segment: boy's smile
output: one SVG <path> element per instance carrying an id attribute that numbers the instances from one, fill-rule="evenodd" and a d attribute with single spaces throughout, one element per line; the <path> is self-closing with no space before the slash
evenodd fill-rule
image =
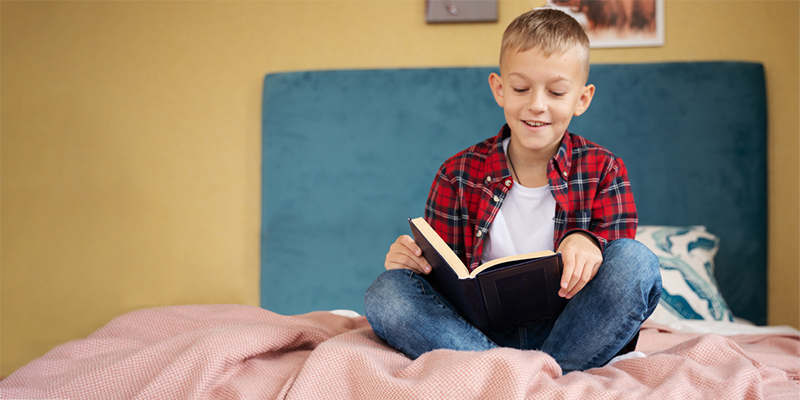
<path id="1" fill-rule="evenodd" d="M 489 79 L 496 101 L 504 110 L 506 120 L 511 130 L 512 145 L 520 150 L 525 150 L 526 155 L 541 160 L 548 160 L 554 156 L 572 117 L 582 114 L 588 107 L 594 92 L 594 85 L 584 86 L 587 77 L 578 49 L 573 49 L 563 54 L 543 55 L 537 47 L 521 52 L 508 52 L 504 57 L 500 75 L 492 74 Z"/>

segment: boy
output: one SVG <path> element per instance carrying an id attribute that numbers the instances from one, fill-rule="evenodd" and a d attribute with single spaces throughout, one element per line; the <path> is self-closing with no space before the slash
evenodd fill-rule
<path id="1" fill-rule="evenodd" d="M 447 160 L 437 172 L 426 206 L 425 218 L 470 269 L 497 257 L 547 249 L 563 253 L 564 268 L 559 295 L 571 300 L 560 316 L 502 331 L 481 331 L 464 320 L 423 278 L 431 270 L 412 238 L 405 234 L 397 239 L 386 256 L 385 271 L 376 279 L 365 295 L 365 315 L 376 333 L 394 347 L 412 358 L 434 349 L 485 350 L 501 346 L 545 351 L 557 361 L 564 372 L 602 366 L 634 340 L 642 323 L 656 307 L 661 290 L 658 260 L 646 247 L 633 240 L 638 219 L 624 162 L 600 146 L 566 131 L 572 116 L 580 116 L 590 105 L 596 87 L 587 84 L 589 69 L 589 40 L 579 24 L 569 15 L 553 9 L 538 9 L 519 16 L 504 32 L 500 58 L 500 75 L 492 73 L 488 80 L 496 101 L 503 108 L 507 123 L 497 136 L 469 148 Z"/>

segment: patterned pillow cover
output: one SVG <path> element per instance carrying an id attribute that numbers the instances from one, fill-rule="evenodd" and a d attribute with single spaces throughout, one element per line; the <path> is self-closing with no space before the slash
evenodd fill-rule
<path id="1" fill-rule="evenodd" d="M 637 230 L 636 238 L 654 252 L 659 257 L 662 279 L 662 294 L 658 307 L 650 318 L 656 321 L 667 323 L 683 319 L 695 319 L 723 321 L 734 321 L 733 315 L 721 294 L 713 274 L 714 268 L 714 257 L 718 251 L 719 237 L 707 232 L 705 226 L 640 226 Z"/>

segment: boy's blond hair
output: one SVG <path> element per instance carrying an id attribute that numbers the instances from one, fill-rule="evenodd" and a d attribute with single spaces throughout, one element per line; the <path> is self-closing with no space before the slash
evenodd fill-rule
<path id="1" fill-rule="evenodd" d="M 533 48 L 538 48 L 545 57 L 562 54 L 574 48 L 578 48 L 581 61 L 587 77 L 589 70 L 589 39 L 580 24 L 571 16 L 559 10 L 546 8 L 539 8 L 518 16 L 506 29 L 502 39 L 500 59 L 501 68 L 505 54 L 511 51 L 523 52 Z"/>

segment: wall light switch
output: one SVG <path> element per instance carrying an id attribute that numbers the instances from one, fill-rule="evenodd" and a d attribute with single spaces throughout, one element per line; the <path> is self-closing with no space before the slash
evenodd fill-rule
<path id="1" fill-rule="evenodd" d="M 426 0 L 426 22 L 431 23 L 460 22 L 492 22 L 497 21 L 497 0 Z"/>

